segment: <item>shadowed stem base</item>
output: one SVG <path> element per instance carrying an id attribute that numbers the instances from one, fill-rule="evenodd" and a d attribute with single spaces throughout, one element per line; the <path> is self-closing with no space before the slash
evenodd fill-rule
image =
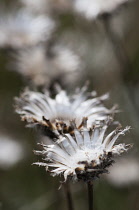
<path id="1" fill-rule="evenodd" d="M 88 187 L 88 204 L 89 208 L 87 209 L 91 210 L 94 210 L 93 205 L 94 200 L 93 199 L 93 182 L 90 181 L 87 183 Z"/>
<path id="2" fill-rule="evenodd" d="M 68 180 L 64 185 L 64 189 L 67 202 L 67 206 L 68 210 L 74 210 L 72 198 L 71 193 L 70 186 L 68 182 Z"/>

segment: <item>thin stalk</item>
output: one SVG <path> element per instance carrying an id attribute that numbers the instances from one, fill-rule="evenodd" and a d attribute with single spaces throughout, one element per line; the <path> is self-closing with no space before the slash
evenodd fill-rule
<path id="1" fill-rule="evenodd" d="M 88 186 L 88 206 L 89 208 L 87 209 L 92 210 L 94 209 L 93 206 L 94 201 L 93 196 L 93 184 L 90 180 L 87 184 Z"/>
<path id="2" fill-rule="evenodd" d="M 109 41 L 110 41 L 111 45 L 113 48 L 113 50 L 115 54 L 115 56 L 120 66 L 122 72 L 123 71 L 131 71 L 132 67 L 131 69 L 131 64 L 129 60 L 128 56 L 122 42 L 119 38 L 115 33 L 111 27 L 110 20 L 111 22 L 111 15 L 103 15 L 102 18 L 105 31 L 105 32 L 107 36 Z"/>
<path id="3" fill-rule="evenodd" d="M 102 18 L 105 31 L 106 34 L 109 41 L 110 41 L 111 45 L 113 48 L 114 53 L 118 63 L 119 63 L 121 72 L 121 80 L 124 83 L 126 79 L 126 77 L 129 75 L 127 74 L 133 71 L 133 69 L 132 64 L 128 56 L 122 41 L 116 34 L 114 30 L 111 26 L 111 15 L 103 15 Z M 134 99 L 133 94 L 128 91 L 127 92 L 127 93 L 132 100 L 131 100 L 134 105 L 135 107 L 136 105 L 136 103 L 134 103 Z"/>
<path id="4" fill-rule="evenodd" d="M 74 210 L 73 202 L 71 193 L 70 186 L 68 182 L 68 181 L 64 184 L 64 188 L 67 202 L 67 206 L 68 210 Z"/>

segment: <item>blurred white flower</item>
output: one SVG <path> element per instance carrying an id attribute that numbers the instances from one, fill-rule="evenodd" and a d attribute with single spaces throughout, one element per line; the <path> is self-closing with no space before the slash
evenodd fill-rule
<path id="1" fill-rule="evenodd" d="M 45 51 L 44 47 L 40 46 L 36 46 L 34 47 L 25 49 L 20 51 L 14 55 L 15 61 L 13 64 L 14 68 L 13 69 L 20 73 L 22 76 L 32 81 L 34 84 L 39 85 L 45 84 L 45 82 L 48 83 L 49 73 L 49 71 L 47 71 L 47 67 L 46 63 L 47 57 L 46 59 Z"/>
<path id="2" fill-rule="evenodd" d="M 54 28 L 55 24 L 53 20 L 43 15 L 35 17 L 32 15 L 23 10 L 19 10 L 18 12 L 9 14 L 1 14 L 0 19 L 0 47 L 7 47 L 20 48 L 22 47 L 35 45 L 43 41 L 46 41 L 50 36 Z"/>
<path id="3" fill-rule="evenodd" d="M 53 57 L 53 65 L 58 68 L 57 69 L 61 70 L 60 69 L 67 72 L 73 72 L 78 69 L 81 68 L 80 64 L 80 60 L 78 56 L 75 54 L 69 49 L 61 45 L 57 45 L 57 47 L 56 45 L 52 51 L 54 59 Z"/>
<path id="4" fill-rule="evenodd" d="M 50 13 L 57 12 L 65 12 L 71 9 L 72 4 L 72 0 L 38 0 L 40 1 L 36 0 L 20 0 L 23 5 L 27 7 L 26 8 L 32 11 L 32 12 L 36 12 L 40 14 L 44 13 L 44 14 L 48 13 L 52 14 Z"/>
<path id="5" fill-rule="evenodd" d="M 104 0 L 106 1 L 102 0 L 75 0 L 74 3 L 74 7 L 75 11 L 76 11 L 82 14 L 88 19 L 93 19 L 97 17 L 97 16 L 102 14 L 105 13 L 110 13 L 114 10 L 120 5 L 130 0 Z"/>
<path id="6" fill-rule="evenodd" d="M 69 80 L 74 78 L 75 79 L 80 71 L 81 65 L 80 59 L 78 55 L 74 54 L 71 50 L 63 46 L 59 45 L 57 46 L 51 48 L 53 49 L 50 49 L 50 56 L 46 51 L 46 49 L 42 46 L 36 46 L 28 49 L 22 50 L 15 55 L 16 62 L 15 64 L 16 68 L 15 68 L 17 72 L 21 73 L 24 77 L 31 79 L 34 84 L 39 85 L 44 85 L 48 87 L 51 84 L 55 81 L 57 81 L 61 80 L 68 83 Z"/>
<path id="7" fill-rule="evenodd" d="M 24 154 L 23 148 L 21 144 L 17 141 L 14 140 L 8 136 L 2 135 L 0 135 L 0 168 L 4 169 L 8 169 L 16 164 L 23 158 Z"/>
<path id="8" fill-rule="evenodd" d="M 123 187 L 138 183 L 139 181 L 139 164 L 137 160 L 132 158 L 122 158 L 116 163 L 115 164 L 110 170 L 110 174 L 109 175 L 105 177 L 108 181 L 109 182 L 114 185 L 118 187 Z"/>
<path id="9" fill-rule="evenodd" d="M 74 180 L 79 180 L 90 181 L 95 178 L 99 177 L 100 174 L 108 172 L 107 168 L 113 163 L 112 157 L 116 155 L 119 155 L 125 151 L 127 151 L 132 145 L 119 144 L 114 146 L 117 139 L 120 135 L 124 135 L 126 131 L 128 131 L 130 127 L 126 127 L 123 131 L 118 128 L 110 133 L 104 137 L 106 130 L 108 127 L 107 123 L 102 126 L 98 125 L 91 130 L 87 129 L 86 125 L 87 123 L 84 118 L 84 123 L 83 128 L 79 131 L 75 125 L 72 121 L 74 128 L 74 135 L 67 134 L 60 136 L 58 140 L 54 143 L 52 140 L 52 145 L 43 145 L 43 151 L 36 151 L 36 154 L 43 155 L 44 163 L 40 163 L 42 162 L 34 163 L 40 166 L 45 166 L 46 168 L 53 176 L 58 175 L 64 175 L 65 182 L 68 176 Z"/>
<path id="10" fill-rule="evenodd" d="M 86 93 L 86 86 L 77 91 L 74 95 L 70 96 L 67 95 L 66 91 L 62 90 L 61 89 L 54 99 L 50 97 L 48 92 L 42 93 L 26 90 L 21 94 L 20 98 L 16 98 L 16 112 L 20 114 L 23 120 L 25 120 L 29 123 L 34 124 L 39 124 L 47 127 L 53 130 L 64 130 L 65 132 L 71 130 L 69 121 L 75 119 L 76 124 L 78 128 L 82 127 L 82 117 L 88 117 L 88 127 L 90 127 L 98 121 L 107 119 L 108 117 L 116 112 L 115 107 L 108 109 L 102 104 L 104 100 L 108 99 L 109 95 L 107 94 L 100 97 L 94 97 L 95 92 L 90 93 Z"/>

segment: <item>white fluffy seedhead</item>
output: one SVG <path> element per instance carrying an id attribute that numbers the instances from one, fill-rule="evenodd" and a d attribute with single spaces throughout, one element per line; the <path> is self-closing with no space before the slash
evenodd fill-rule
<path id="1" fill-rule="evenodd" d="M 48 40 L 55 26 L 55 24 L 53 20 L 48 17 L 41 15 L 37 16 L 37 17 L 32 15 L 29 13 L 23 10 L 19 10 L 18 12 L 5 15 L 6 14 L 1 15 L 0 20 L 0 46 L 3 47 L 22 48 L 26 46 L 32 46 L 44 41 Z"/>
<path id="2" fill-rule="evenodd" d="M 71 96 L 67 95 L 66 91 L 60 90 L 58 94 L 53 99 L 49 96 L 48 92 L 42 93 L 25 90 L 20 97 L 21 98 L 16 98 L 16 112 L 21 115 L 22 119 L 33 125 L 35 124 L 46 127 L 52 131 L 56 131 L 57 130 L 65 133 L 70 132 L 73 130 L 70 125 L 70 121 L 74 119 L 77 127 L 79 129 L 81 128 L 83 123 L 82 120 L 83 116 L 88 118 L 88 128 L 92 127 L 92 125 L 97 123 L 97 122 L 105 120 L 116 112 L 115 107 L 108 109 L 104 106 L 103 101 L 108 99 L 108 94 L 98 97 L 91 96 L 91 92 L 90 94 L 85 93 L 86 91 L 86 86 L 77 93 Z M 90 98 L 87 96 L 90 95 Z"/>
<path id="3" fill-rule="evenodd" d="M 109 125 L 109 124 L 106 120 L 103 125 L 97 125 L 92 129 L 88 129 L 86 126 L 87 123 L 85 118 L 84 120 L 84 124 L 81 130 L 78 130 L 76 127 L 75 122 L 73 122 L 74 130 L 73 135 L 67 134 L 59 136 L 59 138 L 56 142 L 52 141 L 52 145 L 43 145 L 43 151 L 36 151 L 35 153 L 39 155 L 43 155 L 43 163 L 34 163 L 40 166 L 45 166 L 47 171 L 51 172 L 53 176 L 59 175 L 63 175 L 65 180 L 69 179 L 76 180 L 90 181 L 100 176 L 100 174 L 108 172 L 107 168 L 114 162 L 112 158 L 116 155 L 119 155 L 125 151 L 127 151 L 132 145 L 120 144 L 114 145 L 116 141 L 120 135 L 124 135 L 126 131 L 130 130 L 130 127 L 126 127 L 123 131 L 119 128 L 116 129 L 107 135 L 106 136 L 106 131 Z"/>
<path id="4" fill-rule="evenodd" d="M 75 0 L 74 3 L 74 7 L 75 11 L 79 12 L 80 13 L 86 17 L 86 18 L 92 20 L 90 19 L 95 19 L 97 16 L 105 13 L 110 13 L 114 10 L 120 5 L 124 3 L 130 1 L 128 0 L 104 0 L 106 1 L 102 0 Z"/>

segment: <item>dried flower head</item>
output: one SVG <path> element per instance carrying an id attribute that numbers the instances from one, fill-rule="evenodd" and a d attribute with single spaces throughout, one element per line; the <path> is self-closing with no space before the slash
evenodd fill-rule
<path id="1" fill-rule="evenodd" d="M 26 90 L 22 93 L 20 98 L 16 98 L 16 112 L 20 114 L 23 120 L 27 120 L 26 121 L 31 124 L 39 124 L 48 128 L 54 131 L 58 130 L 60 132 L 68 132 L 72 131 L 69 121 L 75 119 L 76 124 L 78 128 L 82 127 L 82 117 L 88 117 L 88 127 L 92 127 L 92 125 L 98 121 L 104 120 L 115 112 L 115 106 L 111 109 L 107 109 L 103 104 L 104 100 L 108 99 L 109 95 L 107 94 L 100 97 L 94 97 L 94 92 L 86 94 L 86 86 L 81 89 L 79 89 L 75 95 L 69 96 L 67 95 L 66 91 L 62 90 L 61 89 L 54 99 L 50 97 L 48 92 L 42 93 Z"/>
<path id="2" fill-rule="evenodd" d="M 16 60 L 16 71 L 23 75 L 25 77 L 29 79 L 36 85 L 43 85 L 48 87 L 55 81 L 57 81 L 69 83 L 69 79 L 71 78 L 73 82 L 73 77 L 76 81 L 77 76 L 80 71 L 81 64 L 79 56 L 75 54 L 70 49 L 60 45 L 52 47 L 47 53 L 45 47 L 43 46 L 35 46 L 31 48 L 22 50 L 17 54 L 14 56 Z M 62 81 L 60 81 L 61 79 L 62 77 Z"/>
<path id="3" fill-rule="evenodd" d="M 107 1 L 101 0 L 75 0 L 74 2 L 74 6 L 76 11 L 82 14 L 88 19 L 93 19 L 97 17 L 97 16 L 102 14 L 105 13 L 110 13 L 114 10 L 120 5 L 130 0 L 105 0 Z"/>
<path id="4" fill-rule="evenodd" d="M 107 168 L 114 162 L 112 158 L 116 155 L 119 155 L 125 151 L 126 151 L 132 146 L 130 145 L 122 144 L 114 145 L 116 141 L 120 135 L 124 135 L 126 131 L 128 131 L 130 127 L 127 127 L 123 130 L 117 128 L 109 134 L 105 136 L 105 133 L 109 123 L 106 122 L 102 125 L 97 125 L 92 128 L 94 129 L 88 129 L 86 125 L 88 121 L 84 118 L 84 122 L 82 130 L 78 130 L 74 122 L 71 123 L 74 128 L 74 135 L 67 134 L 60 136 L 56 142 L 52 141 L 52 145 L 43 145 L 43 151 L 35 151 L 35 153 L 39 155 L 43 155 L 44 163 L 34 163 L 40 166 L 45 166 L 47 171 L 51 172 L 52 176 L 60 175 L 64 175 L 65 182 L 69 177 L 73 180 L 77 180 L 90 181 L 95 178 L 99 177 L 100 174 L 108 172 Z"/>
<path id="5" fill-rule="evenodd" d="M 50 36 L 53 30 L 55 25 L 53 20 L 47 17 L 42 15 L 38 16 L 37 17 L 30 14 L 23 10 L 19 10 L 17 13 L 4 15 L 6 14 L 1 15 L 0 20 L 0 46 L 3 47 L 9 47 L 18 48 L 22 47 L 35 45 L 43 41 L 46 41 Z"/>

